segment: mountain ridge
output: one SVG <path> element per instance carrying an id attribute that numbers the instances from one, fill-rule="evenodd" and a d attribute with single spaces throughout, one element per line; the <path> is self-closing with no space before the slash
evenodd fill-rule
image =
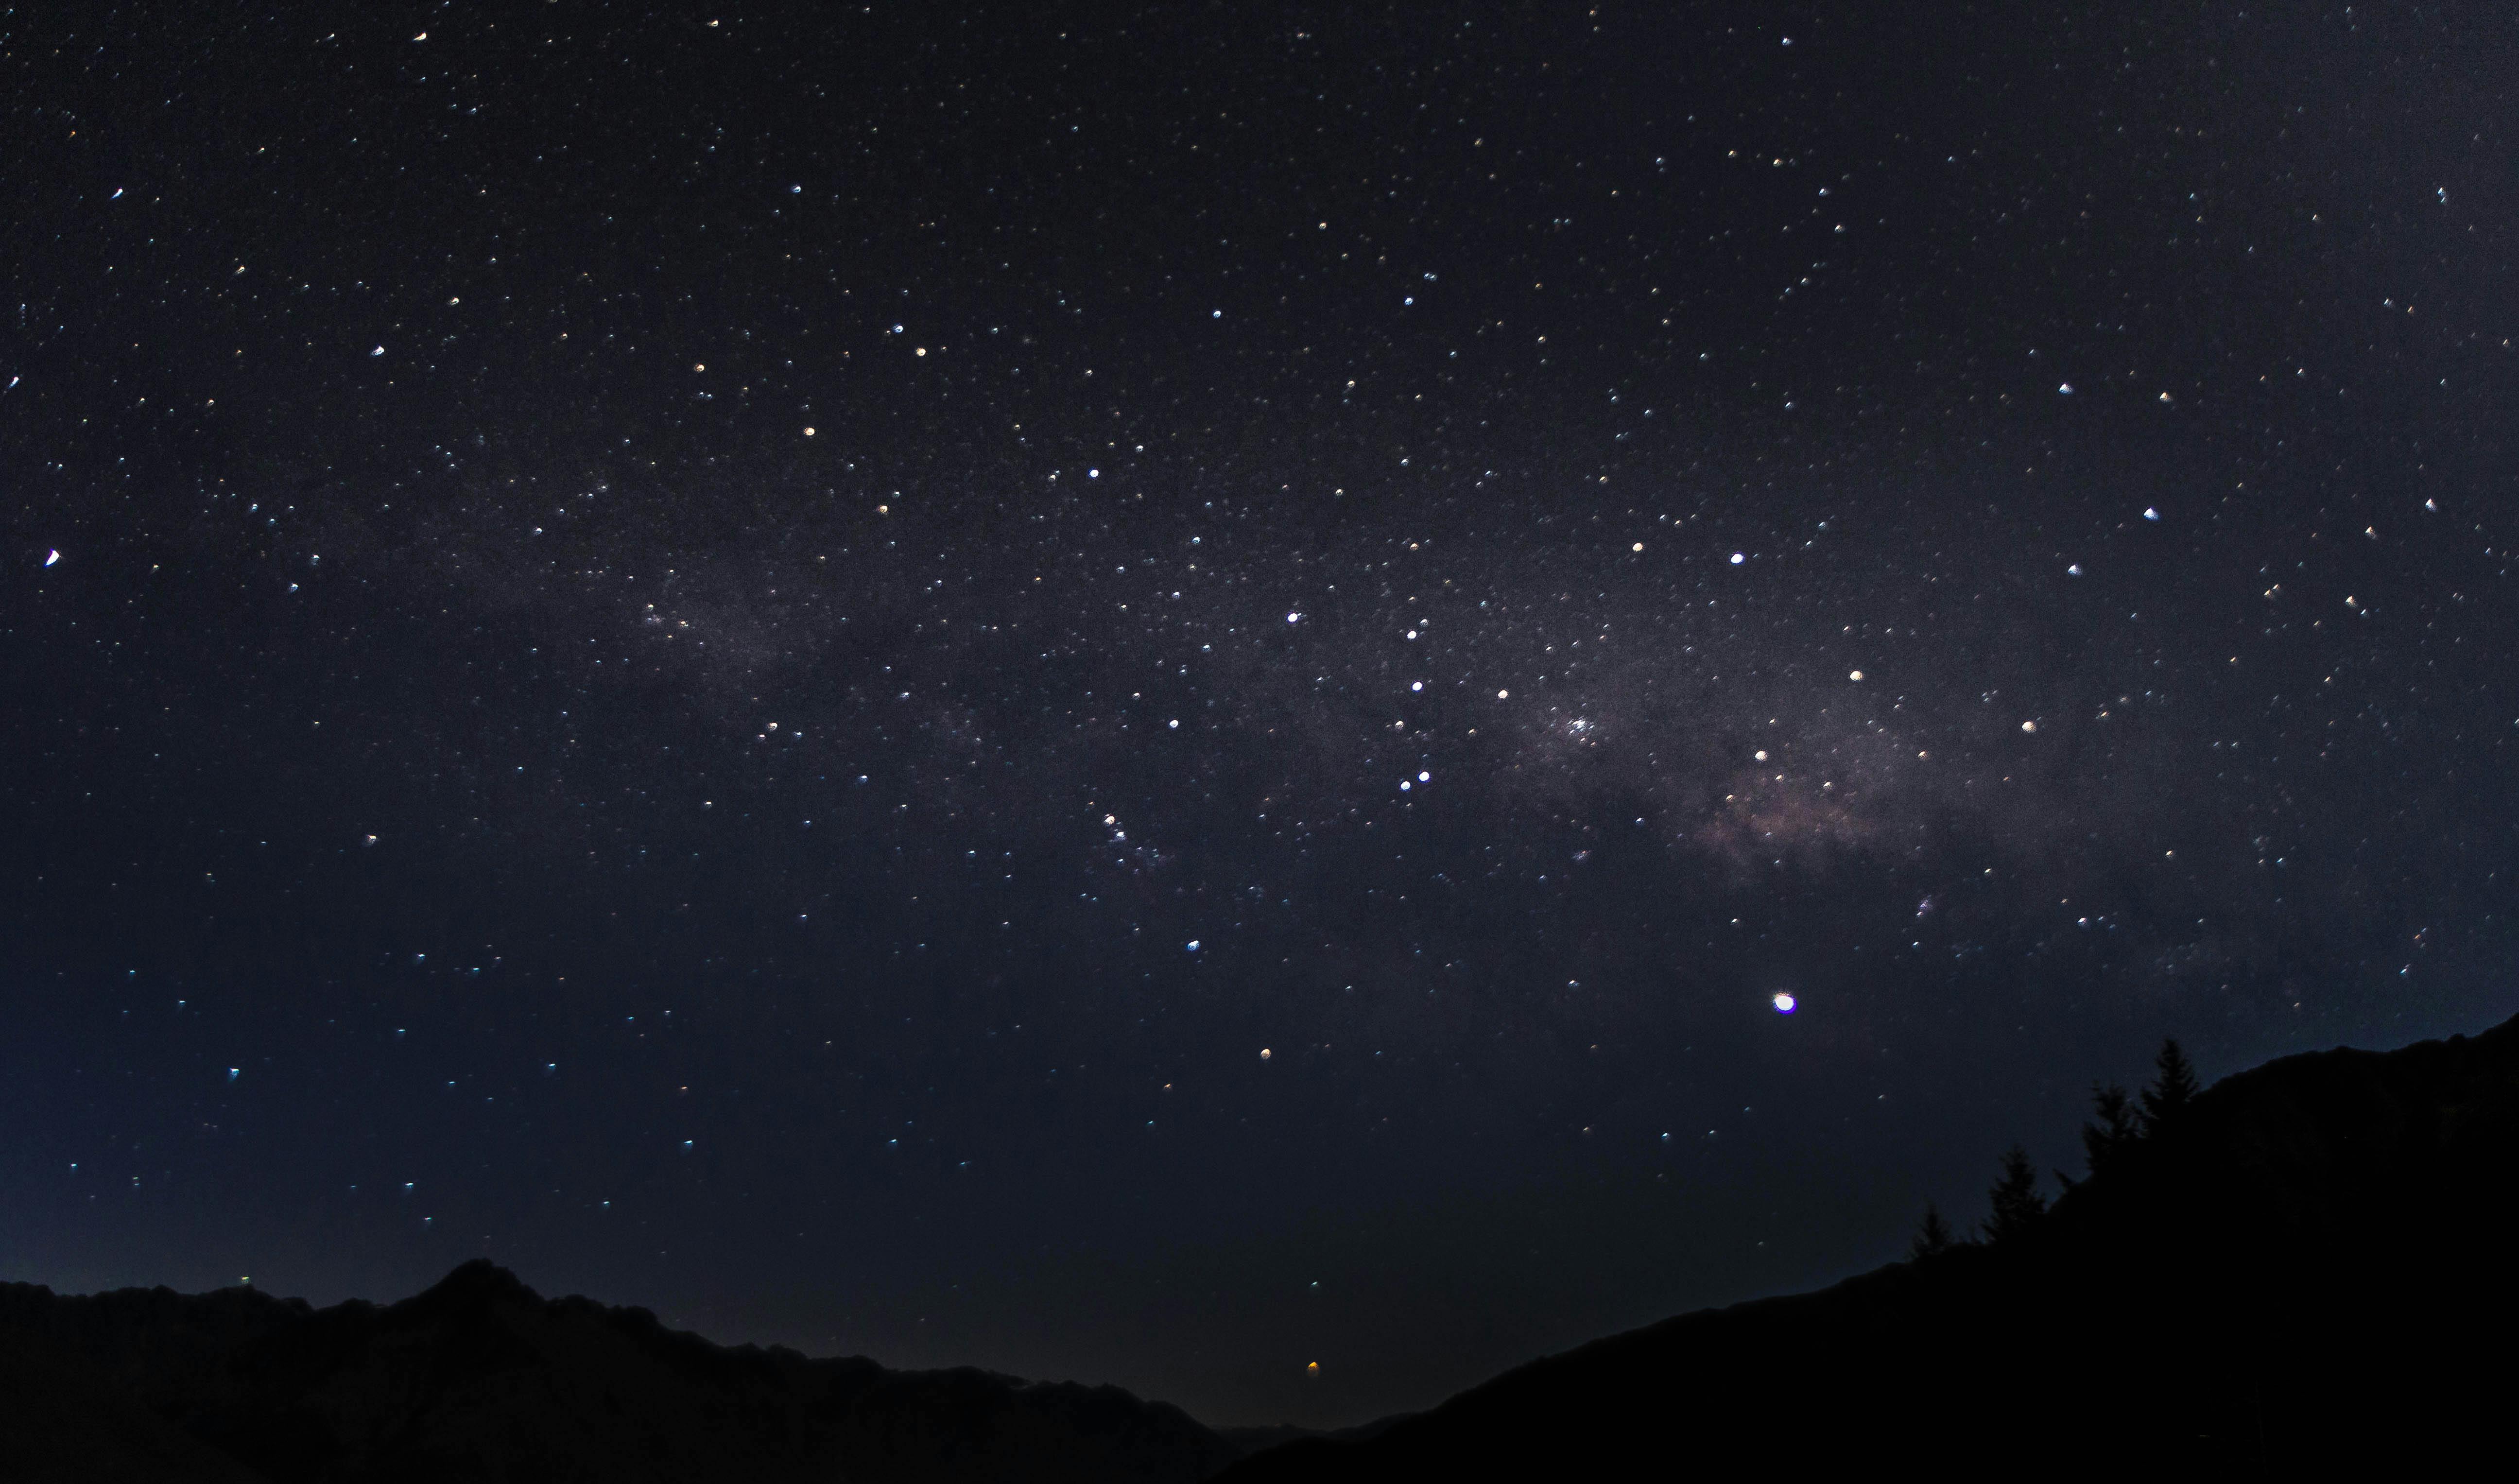
<path id="1" fill-rule="evenodd" d="M 973 1369 L 897 1373 L 862 1357 L 811 1359 L 785 1347 L 721 1346 L 638 1309 L 538 1294 L 511 1272 L 475 1259 L 405 1300 L 318 1307 L 243 1288 L 187 1295 L 161 1288 L 66 1296 L 30 1284 L 0 1285 L 0 1473 L 14 1479 L 285 1484 L 470 1480 L 1171 1481 L 1590 1476 L 1666 1465 L 1840 1466 L 1933 1456 L 2053 1468 L 2060 1446 L 2075 1469 L 2439 1467 L 2496 1443 L 2494 1419 L 2519 1368 L 2498 1341 L 2519 1318 L 2519 1269 L 2503 1248 L 2519 1222 L 2519 1018 L 2485 1031 L 2378 1053 L 2343 1048 L 2283 1057 L 2160 1106 L 2141 1138 L 2099 1139 L 2105 1165 L 2004 1225 L 2000 1240 L 1959 1243 L 1813 1290 L 1676 1316 L 1514 1368 L 1429 1410 L 1325 1435 L 1260 1427 L 1213 1432 L 1175 1408 L 1106 1386 L 1022 1380 Z"/>
<path id="2" fill-rule="evenodd" d="M 810 1359 L 784 1347 L 724 1346 L 663 1326 L 650 1312 L 575 1297 L 544 1299 L 506 1269 L 474 1259 L 423 1291 L 386 1307 L 356 1299 L 323 1309 L 240 1288 L 189 1296 L 158 1288 L 68 1297 L 32 1285 L 0 1285 L 0 1351 L 10 1374 L 52 1377 L 48 1389 L 0 1400 L 15 1478 L 215 1479 L 235 1484 L 358 1479 L 596 1479 L 1136 1480 L 1160 1484 L 1203 1478 L 1236 1451 L 1178 1409 L 1106 1386 L 1022 1380 L 973 1369 L 897 1373 L 863 1358 Z"/>

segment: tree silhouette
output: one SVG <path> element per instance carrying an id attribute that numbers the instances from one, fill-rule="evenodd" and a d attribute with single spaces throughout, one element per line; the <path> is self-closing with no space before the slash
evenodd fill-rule
<path id="1" fill-rule="evenodd" d="M 1991 1213 L 1984 1229 L 1987 1240 L 2000 1243 L 2018 1236 L 2037 1224 L 2047 1211 L 2047 1200 L 2038 1190 L 2038 1175 L 2025 1148 L 2016 1144 L 2003 1156 L 2002 1175 L 1991 1189 Z"/>
<path id="2" fill-rule="evenodd" d="M 2165 1039 L 2155 1061 L 2155 1076 L 2141 1096 L 2147 1132 L 2156 1131 L 2183 1113 L 2198 1093 L 2199 1085 L 2189 1063 L 2176 1040 Z"/>
<path id="3" fill-rule="evenodd" d="M 2092 1095 L 2098 1121 L 2085 1123 L 2080 1131 L 2090 1172 L 2094 1177 L 2116 1162 L 2135 1145 L 2143 1133 L 2143 1119 L 2132 1097 L 2121 1085 L 2094 1084 Z"/>
<path id="4" fill-rule="evenodd" d="M 1947 1250 L 1958 1244 L 1958 1237 L 1934 1204 L 1929 1202 L 1911 1244 L 1910 1259 L 1922 1259 Z"/>

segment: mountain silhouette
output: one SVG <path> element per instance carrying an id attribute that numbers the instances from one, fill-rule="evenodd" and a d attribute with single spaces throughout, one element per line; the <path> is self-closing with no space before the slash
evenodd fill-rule
<path id="1" fill-rule="evenodd" d="M 1027 1382 L 976 1371 L 894 1372 L 862 1359 L 811 1360 L 786 1349 L 728 1348 L 585 1298 L 543 1299 L 504 1269 L 472 1261 L 405 1302 L 312 1307 L 242 1288 L 187 1296 L 162 1288 L 67 1297 L 31 1285 L 0 1285 L 0 1478 L 16 1481 L 350 1484 L 354 1481 L 1192 1481 L 1621 1477 L 1695 1469 L 1797 1471 L 1936 1462 L 1967 1470 L 2442 1474 L 2495 1448 L 2518 1367 L 2508 1341 L 2519 1307 L 2519 1020 L 2483 1033 L 2380 1053 L 2340 1050 L 2289 1058 L 2152 1105 L 2146 1121 L 2093 1132 L 2105 1160 L 2042 1212 L 2021 1204 L 1996 1241 L 1920 1244 L 1922 1254 L 1822 1290 L 1686 1315 L 1528 1364 L 1418 1415 L 1265 1447 L 1294 1429 L 1208 1430 L 1179 1411 L 1110 1387 Z M 2102 1089 L 2103 1123 L 2126 1098 Z"/>
<path id="2" fill-rule="evenodd" d="M 457 1481 L 1132 1481 L 1184 1484 L 1211 1474 L 1238 1451 L 1172 1406 L 1144 1402 L 1115 1387 L 1025 1382 L 977 1371 L 895 1372 L 863 1359 L 810 1360 L 787 1349 L 727 1348 L 663 1327 L 646 1310 L 610 1308 L 580 1297 L 546 1301 L 502 1268 L 475 1260 L 417 1296 L 385 1308 L 355 1301 L 321 1310 L 242 1288 L 187 1296 L 162 1288 L 67 1297 L 31 1285 L 0 1285 L 0 1479 L 240 1484 Z"/>
<path id="3" fill-rule="evenodd" d="M 2191 1098 L 2174 1084 L 2140 1141 L 2095 1134 L 2106 1165 L 1988 1244 L 1959 1244 L 1808 1293 L 1689 1314 L 1525 1365 L 1360 1441 L 1302 1440 L 1257 1454 L 1224 1470 L 1217 1484 L 1454 1478 L 1608 1478 L 1705 1469 L 1782 1471 L 1936 1464 L 1968 1472 L 2341 1473 L 2432 1477 L 2499 1454 L 2518 1364 L 2510 1340 L 2519 1307 L 2519 1026 L 2516 1020 L 2484 1033 L 2376 1053 L 2341 1050 L 2291 1057 L 2232 1077 Z M 2172 1043 L 2162 1061 L 2174 1083 L 2184 1064 Z M 2103 1088 L 2102 1117 L 2125 1098 Z"/>

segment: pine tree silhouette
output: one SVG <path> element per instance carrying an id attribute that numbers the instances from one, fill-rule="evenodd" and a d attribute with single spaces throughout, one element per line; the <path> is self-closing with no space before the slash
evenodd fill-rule
<path id="1" fill-rule="evenodd" d="M 1991 1214 L 1983 1229 L 1988 1241 L 1999 1243 L 2018 1236 L 2035 1226 L 2047 1211 L 2047 1199 L 2037 1190 L 2038 1175 L 2024 1147 L 2015 1145 L 2003 1156 L 2002 1175 L 1990 1190 Z"/>
<path id="2" fill-rule="evenodd" d="M 1947 1250 L 1957 1244 L 1958 1238 L 1935 1204 L 1929 1202 L 1911 1244 L 1910 1259 L 1922 1259 Z"/>
<path id="3" fill-rule="evenodd" d="M 2198 1093 L 2199 1085 L 2191 1067 L 2176 1040 L 2165 1039 L 2155 1061 L 2155 1074 L 2152 1083 L 2144 1089 L 2142 1099 L 2146 1133 L 2154 1132 L 2183 1113 Z"/>
<path id="4" fill-rule="evenodd" d="M 2132 1097 L 2121 1085 L 2094 1084 L 2092 1095 L 2098 1121 L 2084 1123 L 2081 1134 L 2091 1176 L 2096 1176 L 2118 1160 L 2135 1145 L 2143 1133 L 2143 1119 Z"/>

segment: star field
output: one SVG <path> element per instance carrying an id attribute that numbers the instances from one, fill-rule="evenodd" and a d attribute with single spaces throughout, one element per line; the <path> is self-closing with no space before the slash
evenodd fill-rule
<path id="1" fill-rule="evenodd" d="M 1951 19 L 1730 10 L 656 8 L 573 1 L 511 9 L 0 17 L 7 124 L 0 521 L 8 1113 L 0 1277 L 396 1297 L 469 1255 L 733 1339 L 1124 1383 L 1218 1422 L 1344 1423 L 1431 1402 L 1522 1358 L 1679 1309 L 1818 1282 L 1894 1255 L 1927 1198 L 1964 1210 L 2011 1138 L 2063 1164 L 2084 1089 L 2177 1033 L 2216 1071 L 2291 1049 L 2466 1030 L 2511 1009 L 2513 398 L 2508 37 L 2478 19 L 2408 11 Z"/>

